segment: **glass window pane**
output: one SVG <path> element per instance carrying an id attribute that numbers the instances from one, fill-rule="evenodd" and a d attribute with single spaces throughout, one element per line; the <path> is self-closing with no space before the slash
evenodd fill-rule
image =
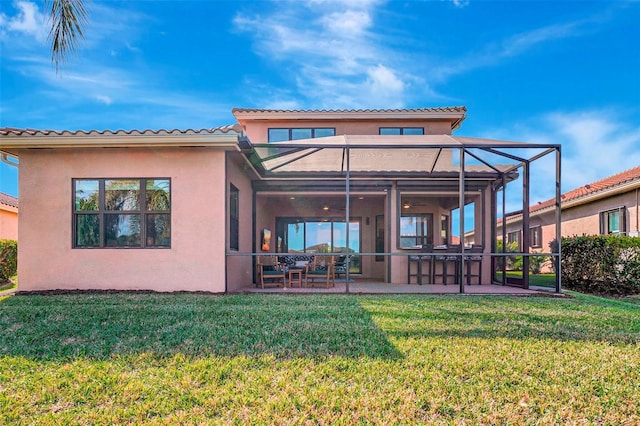
<path id="1" fill-rule="evenodd" d="M 289 129 L 273 128 L 268 130 L 268 142 L 273 142 L 288 141 L 289 139 Z"/>
<path id="2" fill-rule="evenodd" d="M 342 253 L 346 252 L 346 222 L 333 222 L 333 244 L 332 251 L 335 252 Z"/>
<path id="3" fill-rule="evenodd" d="M 99 180 L 76 180 L 74 189 L 75 195 L 75 211 L 97 211 L 99 208 L 99 200 L 98 196 L 99 192 Z"/>
<path id="4" fill-rule="evenodd" d="M 400 128 L 394 128 L 388 127 L 386 128 L 380 128 L 379 130 L 379 134 L 382 135 L 401 135 Z"/>
<path id="5" fill-rule="evenodd" d="M 75 227 L 76 225 L 75 234 L 75 247 L 96 247 L 100 245 L 99 236 L 99 216 L 96 214 L 80 214 L 75 216 L 76 220 Z"/>
<path id="6" fill-rule="evenodd" d="M 312 137 L 312 130 L 309 128 L 296 128 L 292 129 L 292 140 L 307 139 L 313 138 Z"/>
<path id="7" fill-rule="evenodd" d="M 122 214 L 105 214 L 105 244 L 109 247 L 123 247 L 140 246 L 140 215 Z"/>
<path id="8" fill-rule="evenodd" d="M 615 211 L 617 212 L 611 212 L 608 214 L 609 224 L 609 233 L 615 233 L 620 231 L 619 220 L 619 212 Z"/>
<path id="9" fill-rule="evenodd" d="M 169 214 L 147 214 L 146 219 L 146 246 L 156 246 L 169 247 L 171 242 L 170 238 L 171 218 Z"/>
<path id="10" fill-rule="evenodd" d="M 423 135 L 424 133 L 424 128 L 418 128 L 406 127 L 408 128 L 403 128 L 403 130 L 402 134 L 405 135 Z"/>
<path id="11" fill-rule="evenodd" d="M 167 179 L 155 179 L 157 180 L 148 179 L 146 182 L 146 210 L 153 211 L 170 210 L 170 181 Z"/>
<path id="12" fill-rule="evenodd" d="M 229 211 L 232 218 L 239 218 L 239 191 L 233 184 L 230 187 Z"/>
<path id="13" fill-rule="evenodd" d="M 105 180 L 105 209 L 112 211 L 134 211 L 139 210 L 140 186 L 139 180 Z"/>
<path id="14" fill-rule="evenodd" d="M 401 217 L 400 222 L 400 234 L 403 236 L 417 236 L 417 222 L 418 218 L 412 216 L 410 217 Z"/>
<path id="15" fill-rule="evenodd" d="M 331 222 L 307 222 L 305 228 L 306 228 L 305 237 L 305 251 L 312 253 L 325 253 L 330 252 L 332 235 L 331 230 Z"/>
<path id="16" fill-rule="evenodd" d="M 335 129 L 333 128 L 316 128 L 314 131 L 314 137 L 317 138 L 324 137 L 335 136 Z"/>
<path id="17" fill-rule="evenodd" d="M 298 223 L 291 223 L 287 224 L 287 247 L 289 252 L 297 252 L 299 253 L 304 252 L 304 223 L 300 222 Z"/>

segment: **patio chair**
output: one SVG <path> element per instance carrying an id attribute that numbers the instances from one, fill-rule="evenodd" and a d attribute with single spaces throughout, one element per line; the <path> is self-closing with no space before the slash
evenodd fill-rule
<path id="1" fill-rule="evenodd" d="M 341 274 L 342 274 L 346 276 L 347 269 L 349 268 L 349 264 L 351 261 L 352 257 L 349 258 L 349 263 L 347 263 L 347 256 L 345 255 L 341 255 L 336 259 L 334 267 L 335 275 L 339 279 Z"/>
<path id="2" fill-rule="evenodd" d="M 327 288 L 335 286 L 335 271 L 334 256 L 315 256 L 313 262 L 308 265 L 305 275 L 305 286 L 309 287 L 309 280 L 314 285 L 316 279 L 323 280 Z"/>
<path id="3" fill-rule="evenodd" d="M 258 256 L 257 263 L 257 284 L 258 282 L 263 289 L 267 285 L 274 285 L 278 287 L 280 286 L 280 280 L 282 281 L 282 285 L 284 288 L 286 281 L 286 270 L 284 266 L 279 263 L 277 257 L 272 255 L 266 255 L 262 256 Z"/>

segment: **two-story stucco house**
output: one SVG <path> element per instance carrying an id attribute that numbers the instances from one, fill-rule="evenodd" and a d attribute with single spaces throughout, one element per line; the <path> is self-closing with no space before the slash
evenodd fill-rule
<path id="1" fill-rule="evenodd" d="M 521 175 L 528 162 L 520 162 L 509 152 L 539 150 L 538 157 L 554 153 L 559 159 L 559 146 L 458 137 L 452 135 L 466 117 L 465 107 L 388 110 L 322 110 L 304 111 L 249 109 L 233 109 L 236 125 L 199 130 L 90 131 L 0 130 L 0 153 L 19 158 L 20 219 L 19 272 L 21 291 L 56 289 L 145 289 L 168 291 L 236 292 L 254 284 L 256 257 L 266 253 L 347 253 L 350 257 L 348 273 L 389 285 L 411 282 L 411 256 L 427 247 L 447 247 L 472 222 L 485 265 L 476 283 L 491 284 L 490 260 L 495 231 L 496 191 Z M 448 254 L 460 263 L 449 269 L 453 282 L 464 292 L 465 257 L 459 245 L 459 253 Z M 472 205 L 473 214 L 454 223 L 451 213 L 463 205 Z M 482 157 L 486 154 L 503 158 L 499 165 Z M 436 273 L 429 273 L 424 283 L 436 282 Z M 271 236 L 271 244 L 261 244 L 265 235 Z"/>

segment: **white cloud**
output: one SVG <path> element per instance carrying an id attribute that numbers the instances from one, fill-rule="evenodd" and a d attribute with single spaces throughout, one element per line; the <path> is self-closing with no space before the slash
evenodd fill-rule
<path id="1" fill-rule="evenodd" d="M 611 109 L 601 110 L 567 111 L 557 111 L 546 113 L 510 127 L 485 132 L 495 138 L 547 144 L 560 144 L 562 152 L 562 193 L 640 165 L 640 124 L 628 119 L 624 112 Z M 537 160 L 532 163 L 532 198 L 534 202 L 545 200 L 554 196 L 552 183 L 555 178 L 555 156 L 549 156 L 542 160 Z"/>
<path id="2" fill-rule="evenodd" d="M 594 24 L 607 18 L 602 16 L 594 16 L 594 17 L 549 25 L 521 32 L 508 37 L 496 43 L 488 43 L 483 48 L 477 49 L 457 59 L 447 59 L 427 70 L 429 78 L 438 82 L 445 81 L 451 77 L 469 72 L 477 69 L 495 66 L 508 58 L 520 55 L 540 45 L 554 41 L 579 36 L 589 31 L 596 31 Z"/>
<path id="3" fill-rule="evenodd" d="M 367 11 L 359 10 L 348 10 L 344 12 L 334 12 L 326 15 L 321 18 L 321 21 L 324 27 L 328 30 L 330 34 L 335 34 L 349 38 L 357 37 L 361 35 L 371 26 L 372 22 L 371 16 Z"/>
<path id="4" fill-rule="evenodd" d="M 388 108 L 403 107 L 403 99 L 405 84 L 396 74 L 394 71 L 382 65 L 378 65 L 367 70 L 368 77 L 367 82 L 368 91 L 369 95 L 383 98 Z"/>
<path id="5" fill-rule="evenodd" d="M 13 17 L 2 14 L 0 17 L 0 28 L 12 32 L 26 34 L 32 36 L 39 42 L 44 42 L 47 37 L 47 18 L 40 11 L 37 4 L 26 1 L 18 1 L 13 4 L 17 10 L 17 14 Z"/>
<path id="6" fill-rule="evenodd" d="M 112 100 L 109 96 L 103 95 L 95 95 L 95 98 L 97 101 L 106 105 L 111 105 L 113 101 Z"/>
<path id="7" fill-rule="evenodd" d="M 298 102 L 302 98 L 315 107 L 343 108 L 405 106 L 407 89 L 418 78 L 397 65 L 402 59 L 391 49 L 385 46 L 385 38 L 377 34 L 374 17 L 379 1 L 316 1 L 304 3 L 281 2 L 273 13 L 258 16 L 236 15 L 234 25 L 238 30 L 251 32 L 254 39 L 256 52 L 274 62 L 290 80 L 297 89 L 290 99 L 281 99 L 279 103 Z"/>
<path id="8" fill-rule="evenodd" d="M 468 0 L 451 0 L 453 4 L 456 8 L 463 8 L 469 5 L 470 1 Z"/>

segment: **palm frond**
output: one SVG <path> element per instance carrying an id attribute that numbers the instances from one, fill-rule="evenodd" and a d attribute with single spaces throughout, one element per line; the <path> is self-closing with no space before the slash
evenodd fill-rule
<path id="1" fill-rule="evenodd" d="M 68 54 L 73 52 L 79 45 L 79 38 L 84 39 L 83 29 L 87 23 L 87 12 L 83 0 L 45 0 L 45 8 L 49 13 L 49 21 L 51 25 L 49 36 L 51 43 L 52 60 L 55 64 L 57 73 L 61 64 L 66 62 Z"/>

